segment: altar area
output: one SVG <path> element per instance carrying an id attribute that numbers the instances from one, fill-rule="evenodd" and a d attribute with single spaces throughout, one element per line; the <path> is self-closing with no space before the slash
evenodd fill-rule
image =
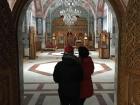
<path id="1" fill-rule="evenodd" d="M 88 48 L 89 50 L 94 51 L 99 51 L 99 57 L 103 59 L 109 59 L 110 57 L 110 34 L 106 31 L 102 31 L 99 36 L 98 39 L 98 41 L 95 41 L 95 35 L 92 33 L 88 31 L 87 22 L 88 21 L 84 18 L 77 17 L 77 20 L 74 25 L 69 26 L 64 24 L 63 19 L 63 17 L 59 17 L 61 18 L 54 19 L 52 24 L 52 34 L 48 34 L 48 32 L 45 33 L 45 37 L 44 37 L 40 40 L 36 33 L 35 29 L 34 27 L 30 27 L 29 40 L 29 55 L 28 53 L 30 59 L 36 59 L 36 55 L 38 51 L 55 51 L 59 49 L 64 49 L 65 46 L 70 45 L 77 49 L 80 46 L 84 46 Z M 95 43 L 99 45 L 98 46 L 97 45 L 95 49 Z"/>
<path id="2" fill-rule="evenodd" d="M 63 48 L 67 45 L 70 45 L 76 48 L 77 48 L 82 45 L 87 46 L 89 48 L 95 49 L 94 48 L 94 35 L 92 35 L 92 34 L 88 32 L 88 24 L 87 19 L 83 18 L 77 17 L 77 21 L 75 22 L 76 23 L 70 26 L 66 25 L 65 24 L 63 20 L 63 17 L 60 17 L 60 18 L 53 20 L 52 25 L 53 23 L 52 28 L 52 35 L 48 35 L 46 32 L 46 39 L 45 37 L 46 42 L 50 42 L 51 44 L 52 42 L 53 47 L 55 47 L 57 49 Z M 48 47 L 48 43 L 47 43 L 46 47 L 46 48 Z"/>

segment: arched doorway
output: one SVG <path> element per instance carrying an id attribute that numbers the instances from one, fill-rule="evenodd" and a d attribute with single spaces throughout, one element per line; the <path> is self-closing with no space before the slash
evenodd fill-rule
<path id="1" fill-rule="evenodd" d="M 139 23 L 138 25 L 140 15 L 139 8 L 140 4 L 139 0 L 129 0 L 127 11 L 124 11 L 122 4 L 121 6 L 121 1 L 113 0 L 109 0 L 114 9 L 117 16 L 120 33 L 119 34 L 120 43 L 118 49 L 119 47 L 118 56 L 119 60 L 118 65 L 118 85 L 117 95 L 118 99 L 117 101 L 119 105 L 138 104 L 139 104 L 139 94 L 138 96 L 139 90 L 139 73 L 139 55 L 140 53 L 138 53 L 139 45 L 138 41 L 139 37 Z M 0 52 L 1 65 L 0 66 L 1 74 L 0 78 L 1 86 L 1 96 L 3 100 L 0 101 L 1 104 L 6 104 L 19 105 L 20 101 L 19 97 L 22 92 L 22 90 L 19 94 L 20 88 L 19 83 L 23 81 L 18 78 L 23 78 L 22 77 L 22 55 L 18 54 L 18 43 L 20 41 L 20 37 L 18 41 L 17 42 L 17 34 L 18 20 L 23 6 L 28 2 L 24 0 L 17 0 L 16 4 L 11 14 L 8 4 L 6 0 L 1 0 L 0 3 L 0 13 L 1 11 L 0 18 L 0 23 L 1 29 L 0 27 L 1 44 L 0 48 L 3 48 Z M 12 15 L 14 18 L 13 22 L 12 20 Z M 21 75 L 20 77 L 19 76 L 19 71 Z M 18 57 L 17 55 L 19 55 L 19 59 Z M 19 48 L 21 48 L 20 45 Z M 15 27 L 16 25 L 16 30 Z M 7 40 L 8 37 L 8 42 Z M 134 39 L 136 40 L 131 40 Z"/>

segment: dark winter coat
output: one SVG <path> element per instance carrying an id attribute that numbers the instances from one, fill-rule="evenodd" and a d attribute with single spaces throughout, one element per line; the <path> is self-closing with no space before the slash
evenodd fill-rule
<path id="1" fill-rule="evenodd" d="M 79 61 L 74 55 L 64 54 L 63 58 L 62 56 L 62 61 L 58 62 L 55 67 L 53 75 L 53 78 L 56 83 L 58 83 L 59 87 L 58 90 L 59 94 L 66 96 L 80 96 L 80 83 L 83 77 L 83 71 Z"/>
<path id="2" fill-rule="evenodd" d="M 80 96 L 81 98 L 85 98 L 89 97 L 93 95 L 93 86 L 91 76 L 93 74 L 94 70 L 94 64 L 91 58 L 92 57 L 83 57 L 85 58 L 80 58 L 81 62 L 84 72 L 82 73 L 84 73 L 83 76 L 84 76 L 82 82 L 81 83 L 81 87 Z"/>

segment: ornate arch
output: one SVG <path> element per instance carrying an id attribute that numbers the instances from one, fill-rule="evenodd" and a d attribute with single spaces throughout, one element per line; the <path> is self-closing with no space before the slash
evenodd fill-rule
<path id="1" fill-rule="evenodd" d="M 129 86 L 126 84 L 122 84 L 121 80 L 122 81 L 125 79 L 119 79 L 123 76 L 120 73 L 124 72 L 124 70 L 121 70 L 125 67 L 123 62 L 121 61 L 125 61 L 124 57 L 125 53 L 124 55 L 124 50 L 121 49 L 126 46 L 123 44 L 126 43 L 122 41 L 124 41 L 124 36 L 126 35 L 124 31 L 125 27 L 124 29 L 125 25 L 125 22 L 124 22 L 126 14 L 125 15 L 125 10 L 120 0 L 108 0 L 112 6 L 116 14 L 117 19 L 120 33 L 119 32 L 119 36 L 120 42 L 118 42 L 122 44 L 119 44 L 118 53 L 119 51 L 118 56 L 118 61 L 119 59 L 118 66 L 118 76 L 117 74 L 118 80 L 117 82 L 118 86 L 118 96 L 121 98 L 118 98 L 118 102 L 119 104 L 117 105 L 125 105 L 124 102 L 125 101 L 121 99 L 127 94 L 122 95 L 124 94 L 122 93 L 126 93 L 126 90 L 124 91 L 125 90 L 120 88 L 123 86 Z M 13 16 L 15 20 L 14 21 L 16 26 L 16 30 L 18 30 L 18 25 L 20 17 L 22 11 L 26 11 L 23 9 L 26 8 L 28 4 L 32 1 L 30 0 L 17 0 L 17 1 L 12 12 Z M 17 35 L 17 31 L 15 34 Z M 20 61 L 19 61 L 20 63 L 22 62 Z M 18 55 L 21 56 L 23 55 Z"/>

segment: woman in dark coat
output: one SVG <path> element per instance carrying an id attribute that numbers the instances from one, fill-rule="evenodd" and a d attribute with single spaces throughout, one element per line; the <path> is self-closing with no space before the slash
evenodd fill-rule
<path id="1" fill-rule="evenodd" d="M 89 50 L 85 47 L 81 46 L 83 47 L 79 47 L 78 50 L 79 54 L 79 58 L 81 62 L 83 69 L 83 79 L 81 83 L 81 87 L 79 88 L 81 88 L 80 93 L 80 102 L 81 104 L 79 105 L 83 105 L 86 99 L 87 98 L 92 96 L 93 95 L 93 91 L 94 91 L 92 82 L 91 75 L 93 74 L 94 70 L 94 64 L 90 56 L 89 55 Z"/>

